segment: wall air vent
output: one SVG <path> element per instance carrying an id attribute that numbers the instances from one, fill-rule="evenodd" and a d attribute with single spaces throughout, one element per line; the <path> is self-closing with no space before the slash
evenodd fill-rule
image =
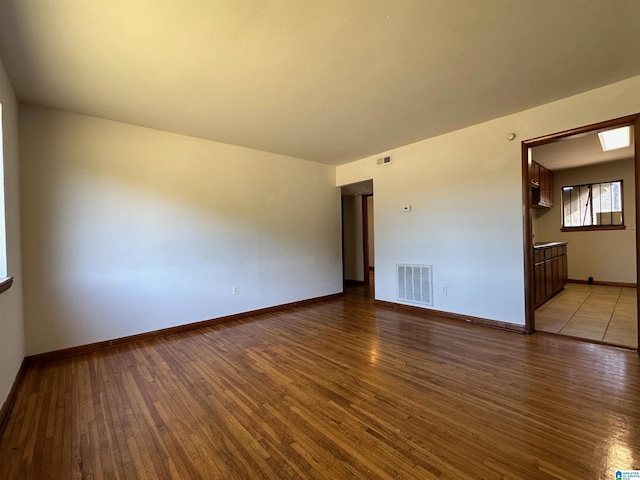
<path id="1" fill-rule="evenodd" d="M 432 265 L 415 265 L 397 264 L 398 301 L 433 306 L 432 272 Z"/>
<path id="2" fill-rule="evenodd" d="M 391 161 L 391 156 L 384 156 L 386 157 L 378 158 L 376 161 L 376 165 L 379 166 L 391 164 L 392 160 Z"/>

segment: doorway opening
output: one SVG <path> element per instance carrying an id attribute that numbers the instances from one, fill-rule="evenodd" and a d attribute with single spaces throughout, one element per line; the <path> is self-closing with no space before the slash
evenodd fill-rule
<path id="1" fill-rule="evenodd" d="M 600 343 L 619 345 L 637 349 L 640 336 L 639 302 L 637 298 L 638 273 L 640 262 L 637 220 L 640 209 L 640 162 L 640 114 L 637 114 L 528 140 L 522 142 L 522 175 L 525 269 L 525 332 L 544 331 L 582 338 Z M 631 132 L 631 143 L 627 150 L 622 149 L 603 152 L 598 133 L 615 129 L 629 125 Z M 620 208 L 594 206 L 596 187 L 609 186 L 626 177 Z M 633 318 L 626 324 L 618 323 L 620 314 L 631 306 L 633 306 Z M 598 305 L 586 300 L 592 294 L 603 301 Z M 580 194 L 574 199 L 571 192 L 579 187 Z M 574 217 L 580 218 L 580 224 L 571 223 Z M 627 339 L 618 335 L 624 328 Z M 540 317 L 540 325 L 536 326 L 536 314 Z M 610 209 L 606 220 L 603 211 Z M 616 215 L 622 216 L 623 222 L 618 221 Z M 604 318 L 605 324 L 598 324 Z"/>
<path id="2" fill-rule="evenodd" d="M 374 209 L 373 204 L 373 179 L 341 187 L 342 205 L 342 240 L 343 262 L 343 279 L 345 290 L 368 297 L 374 298 L 375 279 Z"/>

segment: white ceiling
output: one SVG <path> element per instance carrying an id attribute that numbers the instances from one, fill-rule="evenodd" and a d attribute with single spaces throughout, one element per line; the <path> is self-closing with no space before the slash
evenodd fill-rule
<path id="1" fill-rule="evenodd" d="M 0 4 L 0 54 L 21 101 L 336 165 L 383 152 L 406 144 L 548 102 L 640 74 L 640 43 L 636 37 L 640 20 L 640 1 L 634 0 L 215 0 L 204 1 L 130 0 L 3 0 Z"/>
<path id="2" fill-rule="evenodd" d="M 540 145 L 532 148 L 532 159 L 552 171 L 626 159 L 634 158 L 633 135 L 633 126 L 631 132 L 631 145 L 627 147 L 608 151 L 603 151 L 598 135 L 596 131 L 565 138 L 556 142 Z"/>

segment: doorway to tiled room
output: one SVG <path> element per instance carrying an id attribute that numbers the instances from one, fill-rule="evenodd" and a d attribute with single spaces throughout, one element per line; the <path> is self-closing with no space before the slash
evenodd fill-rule
<path id="1" fill-rule="evenodd" d="M 637 188 L 639 178 L 638 155 L 640 115 L 632 115 L 537 138 L 523 141 L 523 198 L 525 205 L 525 250 L 530 253 L 525 263 L 528 302 L 525 329 L 529 333 L 536 331 L 566 336 L 638 350 L 638 310 L 637 279 L 638 273 L 636 212 L 640 203 Z M 625 132 L 626 141 L 612 147 L 608 143 L 608 134 Z"/>

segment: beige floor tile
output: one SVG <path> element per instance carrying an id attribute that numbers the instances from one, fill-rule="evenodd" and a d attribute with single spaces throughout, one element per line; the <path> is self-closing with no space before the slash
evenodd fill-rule
<path id="1" fill-rule="evenodd" d="M 621 299 L 617 302 L 616 306 L 621 308 L 638 310 L 637 309 L 637 299 L 633 298 L 634 299 Z"/>
<path id="2" fill-rule="evenodd" d="M 547 302 L 551 304 L 559 302 L 582 302 L 588 298 L 589 294 L 577 294 L 569 292 L 562 292 L 552 298 Z"/>
<path id="3" fill-rule="evenodd" d="M 580 291 L 591 291 L 596 287 L 593 285 L 583 284 L 579 283 L 569 283 L 565 286 L 565 290 Z"/>
<path id="4" fill-rule="evenodd" d="M 622 290 L 624 291 L 620 292 L 620 297 L 619 301 L 624 302 L 633 302 L 637 300 L 638 298 L 638 293 L 634 290 L 630 291 Z"/>
<path id="5" fill-rule="evenodd" d="M 567 320 L 560 320 L 552 318 L 541 316 L 536 316 L 535 321 L 535 329 L 541 331 L 553 333 L 558 333 L 565 324 Z"/>
<path id="6" fill-rule="evenodd" d="M 625 292 L 621 293 L 619 298 L 618 301 L 622 303 L 630 303 L 635 304 L 637 301 L 637 295 L 635 292 L 632 294 L 625 294 Z"/>
<path id="7" fill-rule="evenodd" d="M 557 314 L 545 312 L 544 313 L 535 315 L 535 319 L 544 318 L 558 322 L 566 323 L 571 317 L 573 315 L 569 314 Z"/>
<path id="8" fill-rule="evenodd" d="M 614 314 L 610 321 L 610 325 L 614 325 L 623 327 L 627 326 L 628 327 L 632 327 L 637 328 L 638 323 L 636 318 L 618 316 Z"/>
<path id="9" fill-rule="evenodd" d="M 637 297 L 637 289 L 633 288 L 622 288 L 621 293 L 620 295 L 621 299 L 636 299 Z"/>
<path id="10" fill-rule="evenodd" d="M 564 317 L 568 319 L 579 309 L 576 307 L 570 307 L 562 306 L 550 305 L 543 311 L 540 313 L 547 316 L 551 316 L 555 318 Z"/>
<path id="11" fill-rule="evenodd" d="M 571 317 L 569 321 L 574 323 L 585 324 L 592 324 L 607 325 L 610 321 L 610 317 L 604 316 L 601 317 L 593 315 L 582 315 L 580 311 Z"/>
<path id="12" fill-rule="evenodd" d="M 603 341 L 617 345 L 628 346 L 634 348 L 638 348 L 637 337 L 621 336 L 608 334 L 604 337 Z"/>
<path id="13" fill-rule="evenodd" d="M 609 322 L 608 329 L 613 330 L 619 330 L 631 332 L 636 332 L 638 331 L 638 327 L 637 323 L 633 323 L 629 322 L 627 323 L 613 322 Z"/>
<path id="14" fill-rule="evenodd" d="M 637 303 L 635 299 L 633 300 L 621 300 L 617 302 L 616 307 L 617 308 L 627 309 L 632 310 L 637 310 Z"/>
<path id="15" fill-rule="evenodd" d="M 599 296 L 620 296 L 622 289 L 622 287 L 608 286 L 597 286 L 591 291 L 592 295 Z"/>
<path id="16" fill-rule="evenodd" d="M 561 293 L 560 295 L 557 299 L 556 303 L 559 304 L 576 305 L 580 306 L 581 305 L 586 301 L 588 297 L 586 298 L 568 296 L 564 297 L 563 297 Z"/>
<path id="17" fill-rule="evenodd" d="M 610 333 L 616 335 L 627 335 L 633 337 L 637 337 L 638 333 L 637 327 L 633 328 L 634 327 L 630 327 L 624 328 L 626 327 L 609 326 L 606 331 L 606 333 Z"/>
<path id="18" fill-rule="evenodd" d="M 587 299 L 591 294 L 590 292 L 578 292 L 565 290 L 554 297 L 551 301 L 562 301 L 566 300 L 577 301 L 583 301 Z"/>
<path id="19" fill-rule="evenodd" d="M 608 310 L 613 311 L 618 303 L 614 300 L 604 300 L 592 299 L 591 297 L 584 302 L 583 302 L 580 308 L 583 309 L 595 310 L 599 311 L 604 310 Z"/>
<path id="20" fill-rule="evenodd" d="M 584 295 L 588 296 L 591 292 L 589 289 L 581 287 L 581 286 L 574 284 L 569 284 L 565 286 L 565 288 L 557 296 L 570 294 L 575 295 Z"/>
<path id="21" fill-rule="evenodd" d="M 616 303 L 619 299 L 619 295 L 600 295 L 592 294 L 584 301 L 589 302 L 605 302 Z"/>
<path id="22" fill-rule="evenodd" d="M 616 330 L 612 330 L 608 329 L 604 334 L 605 339 L 607 337 L 626 338 L 628 342 L 632 342 L 638 338 L 637 332 L 622 331 Z"/>
<path id="23" fill-rule="evenodd" d="M 590 305 L 611 308 L 615 308 L 618 301 L 618 297 L 597 297 L 591 296 L 582 304 L 586 305 Z"/>
<path id="24" fill-rule="evenodd" d="M 614 293 L 619 294 L 624 287 L 605 285 L 593 285 L 592 288 L 594 293 L 600 294 L 605 295 L 603 294 Z"/>
<path id="25" fill-rule="evenodd" d="M 597 312 L 579 309 L 574 315 L 575 316 L 586 319 L 591 319 L 604 321 L 608 322 L 612 316 L 612 312 Z"/>
<path id="26" fill-rule="evenodd" d="M 604 302 L 614 303 L 615 305 L 619 299 L 619 295 L 600 295 L 592 294 L 584 301 L 587 302 L 593 302 L 597 303 Z"/>
<path id="27" fill-rule="evenodd" d="M 637 348 L 638 315 L 637 310 L 637 289 L 633 288 L 580 284 L 568 284 L 565 290 L 536 310 L 535 315 L 535 326 L 536 330 L 601 341 L 619 345 L 633 346 Z"/>
<path id="28" fill-rule="evenodd" d="M 574 321 L 573 319 L 565 324 L 564 329 L 573 330 L 578 330 L 582 331 L 599 333 L 602 337 L 607 329 L 607 322 L 595 323 L 587 323 L 578 321 Z"/>
<path id="29" fill-rule="evenodd" d="M 572 314 L 576 312 L 582 305 L 582 303 L 568 304 L 570 303 L 558 303 L 552 304 L 547 306 L 545 310 L 550 312 Z"/>
<path id="30" fill-rule="evenodd" d="M 604 332 L 594 332 L 578 329 L 566 328 L 566 327 L 561 329 L 558 333 L 564 335 L 571 336 L 593 340 L 597 340 L 601 341 L 603 337 Z"/>
<path id="31" fill-rule="evenodd" d="M 626 308 L 617 306 L 613 312 L 613 316 L 623 318 L 628 318 L 632 320 L 637 320 L 637 313 L 636 309 Z"/>

